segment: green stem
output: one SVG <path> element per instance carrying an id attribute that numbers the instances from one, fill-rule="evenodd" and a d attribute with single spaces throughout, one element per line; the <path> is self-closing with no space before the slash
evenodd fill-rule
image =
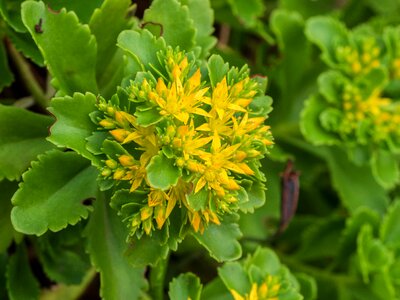
<path id="1" fill-rule="evenodd" d="M 159 261 L 159 263 L 155 266 L 151 268 L 150 275 L 150 292 L 153 300 L 163 300 L 164 296 L 164 282 L 167 269 L 169 260 L 169 255 L 164 259 Z"/>
<path id="2" fill-rule="evenodd" d="M 26 87 L 31 94 L 38 105 L 45 109 L 49 106 L 49 100 L 36 80 L 32 72 L 28 63 L 25 59 L 16 49 L 8 39 L 6 42 L 9 54 L 15 65 L 20 76 Z"/>
<path id="3" fill-rule="evenodd" d="M 350 276 L 332 273 L 303 263 L 296 259 L 280 252 L 276 251 L 281 261 L 288 266 L 292 270 L 306 273 L 312 276 L 317 280 L 322 280 L 336 283 L 342 285 L 348 285 L 357 284 L 360 282 L 355 278 Z"/>

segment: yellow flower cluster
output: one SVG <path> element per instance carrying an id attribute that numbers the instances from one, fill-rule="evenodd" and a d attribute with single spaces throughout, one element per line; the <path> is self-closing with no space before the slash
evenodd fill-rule
<path id="1" fill-rule="evenodd" d="M 363 74 L 367 74 L 371 69 L 379 67 L 381 64 L 380 60 L 381 50 L 378 46 L 374 38 L 367 38 L 362 41 L 361 47 L 351 46 L 347 45 L 347 46 L 338 47 L 337 52 L 337 56 L 340 61 L 345 63 L 344 65 L 347 72 L 355 76 Z"/>
<path id="2" fill-rule="evenodd" d="M 128 90 L 131 103 L 137 105 L 133 113 L 125 108 L 121 108 L 106 102 L 99 105 L 99 109 L 104 113 L 99 125 L 110 133 L 112 139 L 120 144 L 125 153 L 107 159 L 101 174 L 106 178 L 129 183 L 131 193 L 147 192 L 147 201 L 131 219 L 132 234 L 139 228 L 149 235 L 155 227 L 162 228 L 176 205 L 186 210 L 188 220 L 194 230 L 202 232 L 208 223 L 220 224 L 220 216 L 235 210 L 241 178 L 255 175 L 254 162 L 259 160 L 265 153 L 266 147 L 273 144 L 269 126 L 264 125 L 265 117 L 253 116 L 249 107 L 258 90 L 257 83 L 245 74 L 237 80 L 231 80 L 226 76 L 212 87 L 208 82 L 202 82 L 202 72 L 191 63 L 183 52 L 169 51 L 166 56 L 166 74 L 161 74 L 158 79 L 145 78 L 139 83 L 133 82 Z M 181 174 L 175 184 L 166 189 L 155 188 L 148 179 L 148 167 L 151 160 L 160 153 L 174 161 L 174 166 Z M 142 122 L 144 113 L 152 116 L 151 122 Z M 202 204 L 200 208 L 189 201 L 189 197 Z"/>
<path id="3" fill-rule="evenodd" d="M 377 74 L 382 73 L 384 77 L 386 72 L 389 80 L 400 78 L 400 58 L 390 57 L 388 62 L 387 54 L 378 41 L 378 38 L 370 36 L 363 36 L 353 41 L 353 44 L 340 47 L 336 50 L 336 57 L 340 65 L 340 69 L 350 77 L 343 85 L 340 94 L 342 101 L 342 107 L 344 116 L 339 129 L 342 134 L 360 137 L 366 143 L 366 133 L 373 141 L 379 143 L 394 136 L 396 138 L 400 136 L 400 106 L 392 99 L 384 96 L 384 89 L 386 84 L 382 80 L 378 83 L 374 81 L 374 72 Z M 365 83 L 376 87 L 372 89 L 368 87 L 371 92 L 366 93 Z"/>
<path id="4" fill-rule="evenodd" d="M 387 139 L 389 135 L 393 134 L 399 136 L 400 134 L 400 106 L 392 104 L 392 99 L 388 98 L 382 97 L 382 92 L 378 89 L 374 90 L 367 98 L 363 97 L 360 88 L 349 84 L 345 86 L 342 96 L 343 102 L 344 120 L 342 124 L 342 131 L 348 134 L 356 132 L 359 122 L 370 119 L 373 123 L 370 126 L 371 130 L 370 134 L 376 142 Z"/>
<path id="5" fill-rule="evenodd" d="M 279 293 L 281 285 L 278 278 L 270 275 L 268 275 L 265 280 L 259 286 L 257 283 L 253 283 L 249 294 L 244 295 L 240 295 L 237 291 L 233 290 L 230 291 L 234 299 L 235 300 L 279 300 Z"/>

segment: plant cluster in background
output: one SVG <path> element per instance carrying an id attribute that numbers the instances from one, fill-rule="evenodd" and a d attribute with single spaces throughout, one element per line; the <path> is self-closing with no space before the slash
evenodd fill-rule
<path id="1" fill-rule="evenodd" d="M 67 1 L 1 0 L 0 5 L 0 243 L 0 298 L 15 300 L 38 299 L 171 299 L 295 300 L 299 299 L 378 300 L 398 299 L 400 295 L 400 205 L 399 201 L 400 115 L 400 3 L 396 0 L 165 0 L 141 1 L 119 0 Z"/>

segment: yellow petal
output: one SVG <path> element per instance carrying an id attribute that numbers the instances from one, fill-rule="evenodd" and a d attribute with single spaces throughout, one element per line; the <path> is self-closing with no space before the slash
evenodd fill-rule
<path id="1" fill-rule="evenodd" d="M 206 183 L 206 179 L 205 181 L 204 177 L 201 177 L 198 181 L 196 185 L 195 190 L 194 192 L 196 193 L 202 189 L 205 185 Z"/>

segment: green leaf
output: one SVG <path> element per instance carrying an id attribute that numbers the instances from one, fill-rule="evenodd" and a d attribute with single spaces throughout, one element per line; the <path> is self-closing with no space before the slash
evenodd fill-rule
<path id="1" fill-rule="evenodd" d="M 89 92 L 97 93 L 97 86 L 95 74 L 96 68 L 96 55 L 97 49 L 95 36 L 91 35 L 88 25 L 81 25 L 75 13 L 62 9 L 59 13 L 55 13 L 46 8 L 43 2 L 27 1 L 22 4 L 22 20 L 38 46 L 52 75 L 57 81 L 57 86 L 63 93 L 71 95 L 75 92 Z M 41 19 L 41 31 L 36 30 Z"/>
<path id="2" fill-rule="evenodd" d="M 357 166 L 351 163 L 346 155 L 341 151 L 331 149 L 327 157 L 329 167 L 331 174 L 334 187 L 338 192 L 342 202 L 350 212 L 354 212 L 361 206 L 366 206 L 382 214 L 387 208 L 389 200 L 385 190 L 375 181 L 368 166 Z"/>
<path id="3" fill-rule="evenodd" d="M 317 298 L 317 285 L 316 280 L 312 277 L 304 273 L 299 273 L 295 275 L 295 276 L 300 285 L 300 292 L 304 299 L 311 300 L 316 300 Z"/>
<path id="4" fill-rule="evenodd" d="M 191 273 L 185 273 L 187 274 L 182 274 L 172 280 L 169 285 L 169 291 L 168 296 L 169 294 L 170 299 L 179 300 L 189 300 L 187 299 L 196 300 L 200 300 L 201 293 L 202 289 L 202 285 L 199 278 L 195 275 Z"/>
<path id="5" fill-rule="evenodd" d="M 10 39 L 12 43 L 18 51 L 22 52 L 24 56 L 30 59 L 36 64 L 42 67 L 44 66 L 44 59 L 40 51 L 32 38 L 32 37 L 28 32 L 22 33 L 14 32 L 13 30 L 9 30 L 8 29 L 7 34 Z"/>
<path id="6" fill-rule="evenodd" d="M 15 31 L 20 32 L 26 32 L 26 29 L 23 24 L 21 18 L 21 4 L 25 1 L 21 0 L 0 0 L 0 13 L 3 18 Z"/>
<path id="7" fill-rule="evenodd" d="M 208 225 L 202 234 L 200 233 L 193 233 L 193 235 L 201 245 L 203 245 L 209 252 L 211 257 L 215 259 L 219 262 L 236 260 L 241 257 L 242 253 L 241 245 L 237 240 L 241 235 L 240 229 L 236 223 L 232 223 L 225 220 L 219 225 L 213 224 Z"/>
<path id="8" fill-rule="evenodd" d="M 53 148 L 52 144 L 46 141 L 45 137 L 48 135 L 48 128 L 52 122 L 52 118 L 34 113 L 28 111 L 20 108 L 0 105 L 0 179 L 5 178 L 12 180 L 18 179 L 21 175 L 29 166 L 32 160 L 36 159 L 37 155 Z"/>
<path id="9" fill-rule="evenodd" d="M 324 14 L 332 12 L 333 9 L 337 8 L 337 4 L 336 0 L 312 1 L 314 0 L 279 0 L 279 5 L 280 7 L 291 11 L 295 11 L 299 13 L 304 17 L 307 18 L 314 15 Z"/>
<path id="10" fill-rule="evenodd" d="M 175 161 L 173 159 L 169 159 L 161 153 L 152 158 L 146 168 L 147 174 L 147 179 L 151 187 L 158 189 L 166 190 L 173 186 L 177 184 L 178 180 L 182 174 L 182 170 L 175 165 Z"/>
<path id="11" fill-rule="evenodd" d="M 17 189 L 17 182 L 11 182 L 7 181 L 3 180 L 5 181 L 0 181 L 0 214 L 0 254 L 4 252 L 8 247 L 12 241 L 16 232 L 15 231 L 12 225 L 10 217 L 11 209 L 12 209 L 11 198 Z"/>
<path id="12" fill-rule="evenodd" d="M 320 115 L 327 107 L 325 100 L 320 96 L 313 96 L 306 101 L 305 106 L 302 112 L 300 125 L 301 131 L 304 137 L 311 142 L 316 145 L 334 145 L 339 143 L 337 135 L 328 131 L 322 127 L 320 120 Z"/>
<path id="13" fill-rule="evenodd" d="M 12 202 L 15 207 L 12 210 L 11 219 L 16 230 L 23 233 L 40 235 L 44 233 L 49 229 L 53 231 L 58 231 L 64 228 L 69 224 L 74 225 L 82 218 L 87 218 L 90 207 L 86 206 L 82 203 L 83 200 L 94 197 L 97 187 L 96 181 L 97 171 L 94 167 L 90 166 L 89 161 L 72 152 L 63 152 L 54 150 L 38 157 L 39 161 L 32 163 L 32 168 L 23 175 L 24 182 L 12 198 Z"/>
<path id="14" fill-rule="evenodd" d="M 195 43 L 196 30 L 194 26 L 193 22 L 190 18 L 188 7 L 180 5 L 180 3 L 176 0 L 154 0 L 151 5 L 150 8 L 145 11 L 143 19 L 145 23 L 153 25 L 151 29 L 150 26 L 145 26 L 145 28 L 150 30 L 154 34 L 163 37 L 168 45 L 175 47 L 179 46 L 181 50 L 191 50 Z"/>
<path id="15" fill-rule="evenodd" d="M 82 228 L 81 224 L 74 226 L 70 226 L 63 230 L 56 233 L 48 232 L 39 239 L 35 241 L 35 248 L 46 275 L 53 280 L 59 283 L 64 283 L 69 285 L 80 284 L 89 270 L 90 264 L 88 255 L 84 251 L 84 244 L 81 235 Z"/>
<path id="16" fill-rule="evenodd" d="M 386 246 L 390 248 L 400 248 L 400 238 L 399 240 L 400 232 L 400 222 L 399 218 L 400 214 L 400 201 L 398 200 L 389 207 L 388 211 L 384 217 L 380 229 L 380 237 Z"/>
<path id="17" fill-rule="evenodd" d="M 346 27 L 341 22 L 330 17 L 320 16 L 309 18 L 306 24 L 305 34 L 309 40 L 317 45 L 322 51 L 322 58 L 330 67 L 335 67 L 337 63 L 336 58 L 336 50 L 338 46 L 345 45 L 349 43 L 348 38 L 348 33 Z"/>
<path id="18" fill-rule="evenodd" d="M 102 4 L 104 0 L 93 0 L 89 1 L 73 0 L 44 0 L 52 9 L 56 11 L 65 8 L 69 11 L 74 11 L 77 15 L 82 23 L 89 23 L 90 19 L 96 8 L 99 8 Z"/>
<path id="19" fill-rule="evenodd" d="M 227 262 L 222 267 L 218 268 L 218 274 L 224 283 L 226 287 L 230 290 L 234 289 L 236 291 L 240 294 L 243 295 L 247 294 L 251 289 L 251 284 L 249 280 L 248 276 L 243 268 L 240 263 L 236 262 Z"/>
<path id="20" fill-rule="evenodd" d="M 224 62 L 224 60 L 218 55 L 212 55 L 209 59 L 207 64 L 208 70 L 208 75 L 210 79 L 211 84 L 213 88 L 221 81 L 222 81 L 224 77 L 227 73 L 229 69 L 229 64 Z"/>
<path id="21" fill-rule="evenodd" d="M 193 210 L 197 211 L 206 209 L 206 206 L 209 201 L 209 199 L 210 195 L 208 190 L 206 189 L 202 189 L 196 193 L 192 192 L 191 194 L 187 195 L 187 198 L 188 204 Z"/>
<path id="22" fill-rule="evenodd" d="M 223 283 L 221 279 L 217 277 L 206 285 L 203 289 L 201 297 L 202 300 L 231 300 L 232 298 L 231 294 L 230 293 L 226 288 Z"/>
<path id="23" fill-rule="evenodd" d="M 158 110 L 154 107 L 152 107 L 154 108 L 141 110 L 139 109 L 136 110 L 135 115 L 137 118 L 137 123 L 142 126 L 145 127 L 155 124 L 162 120 L 163 117 L 160 114 Z"/>
<path id="24" fill-rule="evenodd" d="M 131 266 L 128 258 L 123 254 L 127 246 L 125 240 L 128 234 L 128 230 L 125 225 L 114 210 L 108 204 L 105 193 L 99 193 L 95 204 L 95 208 L 90 218 L 86 229 L 84 233 L 88 241 L 87 248 L 93 264 L 100 273 L 101 287 L 101 295 L 105 300 L 130 299 L 141 299 L 142 291 L 148 287 L 144 276 L 144 268 L 135 268 Z"/>
<path id="25" fill-rule="evenodd" d="M 357 251 L 360 268 L 364 283 L 369 283 L 369 276 L 371 272 L 382 270 L 386 267 L 392 262 L 393 258 L 391 254 L 381 241 L 373 237 L 372 229 L 369 224 L 365 224 L 361 229 L 358 235 L 357 240 Z"/>
<path id="26" fill-rule="evenodd" d="M 161 231 L 152 232 L 152 236 L 144 235 L 139 240 L 135 239 L 130 245 L 126 253 L 128 259 L 131 265 L 135 267 L 142 267 L 148 265 L 154 266 L 158 264 L 161 259 L 166 259 L 169 249 L 167 244 L 163 243 L 163 239 Z"/>
<path id="27" fill-rule="evenodd" d="M 0 76 L 0 92 L 6 87 L 10 85 L 14 80 L 14 76 L 9 67 L 7 59 L 6 51 L 3 43 L 0 43 L 0 71 L 1 69 Z M 2 38 L 2 36 L 0 33 L 0 38 Z"/>
<path id="28" fill-rule="evenodd" d="M 47 139 L 59 147 L 66 147 L 72 149 L 84 157 L 95 161 L 95 157 L 86 148 L 86 138 L 90 137 L 97 127 L 90 119 L 89 114 L 96 110 L 96 104 L 97 100 L 96 96 L 90 93 L 86 93 L 85 95 L 78 93 L 74 93 L 73 97 L 67 96 L 54 98 L 51 102 L 51 106 L 48 110 L 56 117 L 56 121 L 50 130 L 50 137 Z"/>
<path id="29" fill-rule="evenodd" d="M 377 182 L 387 189 L 394 187 L 399 181 L 400 175 L 399 164 L 395 156 L 390 152 L 385 150 L 377 149 L 373 154 L 371 161 L 372 172 Z"/>
<path id="30" fill-rule="evenodd" d="M 252 27 L 256 26 L 258 18 L 264 14 L 265 8 L 262 0 L 227 0 L 227 1 L 231 7 L 233 13 L 240 21 L 244 26 L 248 27 Z"/>
<path id="31" fill-rule="evenodd" d="M 201 46 L 201 57 L 207 57 L 210 49 L 216 44 L 217 40 L 214 36 L 211 36 L 214 30 L 213 24 L 214 18 L 214 13 L 211 8 L 209 0 L 179 0 L 182 4 L 187 6 L 189 10 L 189 17 L 193 20 L 196 30 L 196 34 L 195 38 L 196 46 Z"/>
<path id="32" fill-rule="evenodd" d="M 134 58 L 137 65 L 137 71 L 144 71 L 149 68 L 150 65 L 154 66 L 157 69 L 161 69 L 161 66 L 157 56 L 157 52 L 166 48 L 165 42 L 163 38 L 157 38 L 151 34 L 148 30 L 142 30 L 138 32 L 131 30 L 127 30 L 122 32 L 118 37 L 118 43 L 117 45 L 132 57 Z"/>
<path id="33" fill-rule="evenodd" d="M 132 25 L 131 19 L 127 16 L 131 4 L 131 0 L 105 0 L 100 8 L 95 10 L 90 20 L 89 26 L 93 35 L 96 37 L 97 45 L 97 78 L 102 78 L 105 74 L 106 69 L 112 60 L 118 49 L 116 46 L 117 38 L 121 31 L 127 29 Z M 121 55 L 119 62 L 123 65 L 122 57 Z"/>
<path id="34" fill-rule="evenodd" d="M 29 265 L 28 256 L 27 252 L 24 245 L 19 245 L 16 252 L 11 257 L 8 264 L 7 269 L 7 283 L 8 295 L 11 300 L 35 300 L 39 298 L 39 284 L 33 274 L 31 269 Z"/>
<path id="35" fill-rule="evenodd" d="M 255 181 L 256 182 L 251 182 L 251 184 L 242 184 L 246 191 L 244 191 L 247 195 L 247 201 L 239 204 L 240 210 L 246 213 L 253 213 L 255 208 L 258 208 L 263 206 L 265 202 L 266 198 L 265 191 L 265 187 L 261 182 Z"/>
<path id="36" fill-rule="evenodd" d="M 344 77 L 340 72 L 336 71 L 328 71 L 321 74 L 318 78 L 318 83 L 319 91 L 329 103 L 334 104 L 340 104 L 342 95 L 339 93 L 342 88 L 341 83 L 345 81 Z"/>
<path id="37" fill-rule="evenodd" d="M 346 226 L 343 231 L 339 240 L 339 248 L 337 254 L 335 258 L 337 265 L 345 263 L 349 260 L 352 254 L 356 251 L 357 247 L 357 236 L 361 228 L 365 224 L 369 224 L 376 231 L 380 222 L 380 215 L 375 211 L 365 206 L 360 206 L 354 213 L 353 215 L 346 220 Z"/>

